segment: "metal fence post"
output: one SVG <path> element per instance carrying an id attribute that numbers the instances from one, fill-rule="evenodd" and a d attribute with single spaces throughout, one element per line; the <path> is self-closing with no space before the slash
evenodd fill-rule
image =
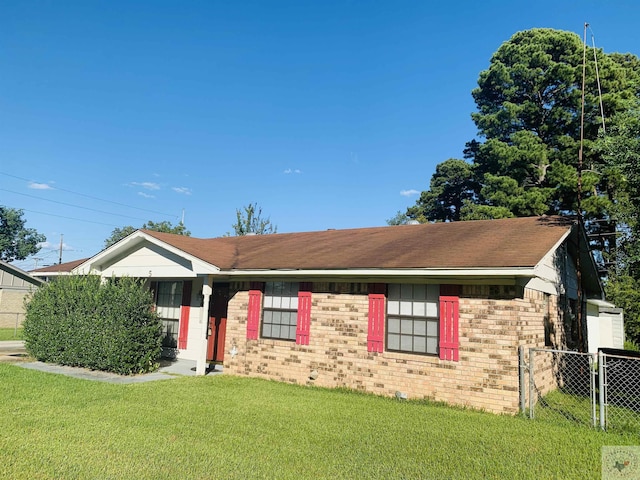
<path id="1" fill-rule="evenodd" d="M 606 374 L 605 357 L 602 351 L 598 351 L 598 358 L 599 396 L 600 425 L 601 430 L 605 430 L 606 426 L 606 410 L 605 406 L 606 392 L 605 393 L 606 378 L 605 380 Z"/>
<path id="2" fill-rule="evenodd" d="M 596 375 L 596 369 L 597 355 L 594 353 L 589 356 L 590 382 L 590 397 L 592 409 L 592 427 L 596 427 L 597 422 L 596 413 L 596 389 L 595 385 Z"/>
<path id="3" fill-rule="evenodd" d="M 535 387 L 535 375 L 534 364 L 535 352 L 534 348 L 530 348 L 529 351 L 529 416 L 532 420 L 534 417 L 534 409 Z"/>
<path id="4" fill-rule="evenodd" d="M 520 413 L 525 416 L 526 404 L 526 394 L 525 390 L 526 386 L 524 379 L 527 370 L 527 366 L 524 362 L 524 348 L 522 345 L 518 345 L 518 381 L 520 389 Z"/>

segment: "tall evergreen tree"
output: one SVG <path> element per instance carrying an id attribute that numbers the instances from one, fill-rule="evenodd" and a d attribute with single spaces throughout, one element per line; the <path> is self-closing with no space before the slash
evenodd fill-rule
<path id="1" fill-rule="evenodd" d="M 601 151 L 595 145 L 604 115 L 605 120 L 627 111 L 640 94 L 640 60 L 632 54 L 606 54 L 601 50 L 587 47 L 576 33 L 549 29 L 533 29 L 516 33 L 499 47 L 491 59 L 488 69 L 480 73 L 477 88 L 471 93 L 479 110 L 471 115 L 478 129 L 478 138 L 467 143 L 464 152 L 468 165 L 463 189 L 442 188 L 442 173 L 452 160 L 447 160 L 437 167 L 429 188 L 406 213 L 413 218 L 424 221 L 445 221 L 547 214 L 577 215 L 579 197 L 581 213 L 592 236 L 597 258 L 604 264 L 616 256 L 617 202 L 616 171 L 608 168 Z M 578 173 L 581 129 L 583 66 L 584 70 L 584 116 L 582 168 Z M 578 196 L 579 177 L 582 191 Z"/>
<path id="2" fill-rule="evenodd" d="M 412 219 L 424 222 L 428 220 L 449 221 L 456 221 L 461 219 L 462 210 L 467 203 L 474 199 L 477 186 L 474 177 L 472 166 L 466 161 L 459 159 L 449 159 L 437 166 L 436 171 L 432 177 L 429 190 L 423 191 L 415 206 L 408 209 L 407 216 Z"/>

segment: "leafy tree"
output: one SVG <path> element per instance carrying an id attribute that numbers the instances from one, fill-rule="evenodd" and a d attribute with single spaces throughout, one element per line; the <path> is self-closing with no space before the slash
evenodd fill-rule
<path id="1" fill-rule="evenodd" d="M 616 277 L 611 277 L 606 284 L 606 290 L 607 298 L 611 301 L 618 307 L 623 308 L 624 312 L 624 322 L 626 339 L 640 346 L 640 281 L 628 275 L 624 274 Z"/>
<path id="2" fill-rule="evenodd" d="M 393 226 L 402 225 L 408 224 L 411 219 L 407 214 L 401 211 L 398 211 L 395 215 L 395 216 L 387 220 L 386 221 L 387 225 Z"/>
<path id="3" fill-rule="evenodd" d="M 46 237 L 35 230 L 25 227 L 26 220 L 22 218 L 23 214 L 23 210 L 0 206 L 0 260 L 7 262 L 18 260 L 23 260 L 29 256 L 37 253 L 40 249 L 40 244 L 46 241 Z"/>
<path id="4" fill-rule="evenodd" d="M 613 119 L 606 135 L 601 134 L 597 147 L 603 157 L 607 178 L 612 179 L 610 189 L 615 191 L 616 200 L 613 213 L 618 221 L 617 235 L 619 239 L 618 249 L 606 286 L 607 297 L 618 306 L 624 308 L 626 338 L 640 346 L 640 220 L 637 215 L 640 210 L 640 105 L 637 107 L 617 115 Z"/>
<path id="5" fill-rule="evenodd" d="M 137 230 L 134 226 L 125 226 L 121 228 L 115 228 L 112 232 L 109 238 L 106 239 L 104 243 L 104 248 L 107 248 L 129 235 Z"/>
<path id="6" fill-rule="evenodd" d="M 640 220 L 637 215 L 640 210 L 640 100 L 638 107 L 615 116 L 606 135 L 602 134 L 596 147 L 602 155 L 604 162 L 603 170 L 610 181 L 609 190 L 613 192 L 617 200 L 612 211 L 618 222 L 619 249 L 615 264 L 616 274 L 621 275 L 629 275 L 640 280 Z"/>
<path id="7" fill-rule="evenodd" d="M 262 213 L 262 209 L 255 203 L 243 207 L 243 210 L 237 209 L 236 211 L 237 219 L 236 223 L 232 225 L 235 236 L 241 236 L 249 234 L 259 234 L 257 235 L 276 233 L 278 227 L 272 224 L 269 217 L 263 218 Z"/>
<path id="8" fill-rule="evenodd" d="M 142 225 L 141 229 L 150 230 L 165 233 L 169 233 L 187 236 L 190 236 L 191 232 L 186 228 L 182 222 L 174 226 L 170 221 L 154 222 L 150 220 Z M 137 230 L 137 228 L 130 226 L 126 226 L 121 228 L 115 228 L 112 232 L 109 238 L 105 239 L 104 248 L 107 248 L 129 235 Z"/>

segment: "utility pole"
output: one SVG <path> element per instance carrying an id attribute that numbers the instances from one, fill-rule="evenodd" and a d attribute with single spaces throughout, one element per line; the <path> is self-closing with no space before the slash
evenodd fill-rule
<path id="1" fill-rule="evenodd" d="M 59 255 L 59 264 L 63 263 L 62 262 L 63 241 L 63 235 L 62 233 L 60 238 Z"/>

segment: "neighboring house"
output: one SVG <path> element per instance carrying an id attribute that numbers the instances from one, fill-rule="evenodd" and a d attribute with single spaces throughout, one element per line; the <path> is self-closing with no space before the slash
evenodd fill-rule
<path id="1" fill-rule="evenodd" d="M 52 265 L 35 269 L 30 271 L 29 274 L 44 281 L 49 281 L 60 275 L 69 275 L 73 269 L 85 262 L 89 258 L 85 258 L 77 260 Z"/>
<path id="2" fill-rule="evenodd" d="M 197 373 L 203 374 L 210 362 L 223 363 L 225 373 L 329 387 L 345 387 L 384 395 L 405 394 L 410 398 L 426 398 L 498 412 L 517 412 L 519 399 L 518 346 L 572 348 L 587 342 L 586 318 L 587 300 L 603 301 L 603 291 L 582 228 L 564 217 L 540 217 L 413 225 L 205 239 L 139 230 L 79 265 L 73 272 L 98 274 L 104 277 L 130 276 L 145 279 L 152 291 L 165 326 L 165 347 L 180 358 L 197 360 Z"/>
<path id="3" fill-rule="evenodd" d="M 39 287 L 43 282 L 39 279 L 32 277 L 26 272 L 6 262 L 0 261 L 0 328 L 16 328 L 21 325 L 24 318 L 24 303 L 25 297 Z"/>
<path id="4" fill-rule="evenodd" d="M 624 326 L 623 309 L 614 307 L 616 305 L 601 300 L 591 299 L 587 301 L 587 318 L 588 346 L 587 351 L 591 353 L 597 353 L 599 348 L 624 349 L 624 343 L 625 339 Z"/>

